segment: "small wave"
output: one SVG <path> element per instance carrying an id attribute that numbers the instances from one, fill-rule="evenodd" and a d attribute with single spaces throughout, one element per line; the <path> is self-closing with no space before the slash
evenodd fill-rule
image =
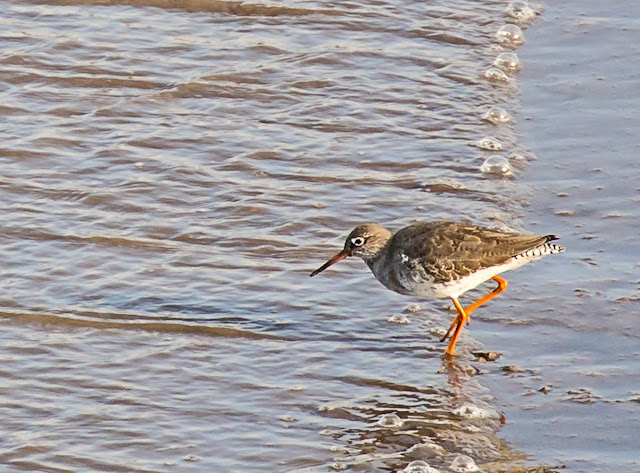
<path id="1" fill-rule="evenodd" d="M 234 328 L 186 323 L 165 322 L 154 320 L 149 321 L 133 320 L 123 321 L 103 320 L 71 314 L 60 314 L 25 312 L 13 312 L 1 311 L 0 316 L 21 324 L 35 324 L 104 329 L 137 330 L 149 332 L 191 334 L 213 337 L 254 339 L 263 340 L 287 340 L 287 337 L 272 335 Z"/>
<path id="2" fill-rule="evenodd" d="M 118 1 L 108 0 L 54 0 L 46 3 L 58 5 L 112 5 L 116 4 L 129 6 L 162 8 L 167 10 L 174 9 L 189 12 L 201 12 L 224 13 L 242 16 L 303 16 L 319 14 L 332 15 L 341 15 L 345 13 L 339 10 L 327 9 L 296 8 L 283 6 L 251 4 L 238 1 L 192 0 L 122 0 Z"/>

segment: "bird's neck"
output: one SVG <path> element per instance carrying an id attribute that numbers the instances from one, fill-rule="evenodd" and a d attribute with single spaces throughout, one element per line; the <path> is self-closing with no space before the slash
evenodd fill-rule
<path id="1" fill-rule="evenodd" d="M 364 261 L 367 265 L 374 273 L 375 274 L 374 268 L 378 263 L 382 257 L 384 253 L 381 248 L 380 251 L 365 258 L 363 258 Z"/>
<path id="2" fill-rule="evenodd" d="M 364 260 L 364 261 L 372 272 L 375 274 L 374 267 L 375 264 L 377 260 L 377 258 L 371 258 Z"/>

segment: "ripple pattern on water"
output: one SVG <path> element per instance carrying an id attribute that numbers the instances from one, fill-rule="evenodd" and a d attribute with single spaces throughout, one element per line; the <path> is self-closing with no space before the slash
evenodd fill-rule
<path id="1" fill-rule="evenodd" d="M 478 167 L 484 149 L 526 155 L 513 128 L 517 92 L 513 51 L 523 39 L 517 8 L 494 0 L 379 3 L 184 1 L 136 0 L 106 2 L 55 0 L 29 3 L 1 2 L 0 111 L 3 115 L 0 192 L 5 208 L 0 230 L 2 293 L 0 300 L 0 352 L 3 357 L 2 407 L 9 413 L 2 431 L 2 463 L 18 469 L 58 471 L 247 471 L 369 468 L 373 471 L 447 471 L 452 456 L 473 450 L 476 462 L 506 462 L 511 455 L 497 436 L 500 424 L 496 418 L 463 416 L 478 390 L 475 368 L 464 363 L 444 365 L 438 340 L 453 315 L 435 301 L 399 301 L 383 293 L 359 264 L 347 264 L 319 281 L 309 281 L 308 273 L 355 223 L 370 220 L 397 228 L 416 219 L 453 218 L 518 227 L 529 193 L 514 179 L 486 179 Z M 490 64 L 510 80 L 506 85 L 482 77 Z M 459 344 L 466 354 L 475 343 L 470 334 Z M 491 410 L 492 399 L 477 400 L 478 409 Z"/>

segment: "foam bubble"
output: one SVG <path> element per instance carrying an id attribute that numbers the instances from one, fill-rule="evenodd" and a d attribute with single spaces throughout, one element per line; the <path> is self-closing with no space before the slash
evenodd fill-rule
<path id="1" fill-rule="evenodd" d="M 495 176 L 509 176 L 513 174 L 512 168 L 510 162 L 504 157 L 500 155 L 493 155 L 488 157 L 481 166 L 480 169 L 482 173 Z"/>
<path id="2" fill-rule="evenodd" d="M 528 23 L 534 20 L 536 16 L 536 12 L 527 1 L 523 0 L 514 0 L 509 4 L 505 10 L 505 14 L 508 20 L 514 23 L 520 23 L 518 24 Z"/>
<path id="3" fill-rule="evenodd" d="M 410 320 L 407 316 L 403 315 L 392 315 L 388 320 L 388 322 L 392 323 L 403 324 L 409 324 Z"/>
<path id="4" fill-rule="evenodd" d="M 485 137 L 472 144 L 477 147 L 485 150 L 494 151 L 500 151 L 503 149 L 503 145 L 497 139 L 490 137 Z"/>
<path id="5" fill-rule="evenodd" d="M 397 415 L 392 413 L 390 414 L 386 414 L 382 415 L 378 421 L 378 424 L 385 427 L 399 427 L 403 425 L 403 420 Z"/>
<path id="6" fill-rule="evenodd" d="M 420 460 L 416 460 L 411 462 L 403 469 L 397 473 L 440 473 L 438 470 L 430 466 L 427 462 Z"/>
<path id="7" fill-rule="evenodd" d="M 507 82 L 511 79 L 503 70 L 493 67 L 489 69 L 484 73 L 484 78 L 492 82 Z"/>
<path id="8" fill-rule="evenodd" d="M 525 164 L 531 160 L 531 159 L 535 159 L 535 155 L 531 158 L 529 158 L 524 155 L 516 153 L 513 153 L 509 154 L 508 158 L 511 163 L 521 164 Z"/>
<path id="9" fill-rule="evenodd" d="M 470 457 L 466 455 L 457 455 L 453 461 L 450 466 L 450 470 L 460 473 L 475 472 L 480 470 L 474 460 Z"/>
<path id="10" fill-rule="evenodd" d="M 456 415 L 466 418 L 471 419 L 476 419 L 493 418 L 498 417 L 496 413 L 479 407 L 473 404 L 464 404 L 451 412 Z"/>
<path id="11" fill-rule="evenodd" d="M 513 74 L 522 69 L 522 65 L 517 54 L 512 52 L 504 52 L 499 54 L 494 61 L 494 66 L 508 74 Z"/>
<path id="12" fill-rule="evenodd" d="M 411 454 L 412 457 L 430 457 L 441 456 L 446 453 L 445 449 L 441 446 L 437 444 L 429 438 L 425 438 L 421 443 L 415 444 L 406 451 L 407 454 Z"/>
<path id="13" fill-rule="evenodd" d="M 523 33 L 520 27 L 514 24 L 508 24 L 501 27 L 496 33 L 496 37 L 499 43 L 510 46 L 517 46 L 523 44 L 525 40 Z"/>
<path id="14" fill-rule="evenodd" d="M 495 125 L 503 124 L 510 122 L 512 118 L 503 107 L 493 106 L 481 117 L 485 120 Z"/>

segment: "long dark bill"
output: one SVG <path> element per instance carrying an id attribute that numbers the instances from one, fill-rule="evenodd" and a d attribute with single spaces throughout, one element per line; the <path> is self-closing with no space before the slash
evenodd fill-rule
<path id="1" fill-rule="evenodd" d="M 344 259 L 350 255 L 347 250 L 342 250 L 331 258 L 325 263 L 320 267 L 311 273 L 310 278 L 318 274 L 326 269 L 332 265 Z"/>

